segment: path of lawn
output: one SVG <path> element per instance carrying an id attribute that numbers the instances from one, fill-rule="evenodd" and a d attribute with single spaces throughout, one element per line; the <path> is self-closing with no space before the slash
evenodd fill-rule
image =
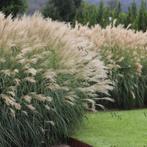
<path id="1" fill-rule="evenodd" d="M 77 131 L 74 137 L 78 138 L 80 140 L 90 144 L 94 146 L 95 147 L 147 147 L 147 109 L 142 109 L 144 110 L 123 111 L 107 112 L 99 112 L 92 114 L 87 114 L 87 118 L 84 122 L 82 127 Z"/>

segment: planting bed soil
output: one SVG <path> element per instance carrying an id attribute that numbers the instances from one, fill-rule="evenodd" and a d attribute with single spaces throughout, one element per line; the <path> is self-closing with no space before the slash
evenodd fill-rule
<path id="1" fill-rule="evenodd" d="M 68 143 L 70 145 L 66 145 L 64 144 L 52 146 L 53 147 L 92 147 L 92 146 L 85 143 L 74 138 L 69 138 Z"/>

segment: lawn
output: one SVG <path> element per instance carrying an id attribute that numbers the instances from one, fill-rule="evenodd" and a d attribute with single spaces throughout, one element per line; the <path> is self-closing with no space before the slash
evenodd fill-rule
<path id="1" fill-rule="evenodd" d="M 81 128 L 80 127 L 76 133 L 75 133 L 74 137 L 89 144 L 93 145 L 93 147 L 147 147 L 147 109 L 143 109 L 143 110 L 120 111 L 107 112 L 103 112 L 91 113 L 87 114 L 87 118 L 85 119 Z"/>

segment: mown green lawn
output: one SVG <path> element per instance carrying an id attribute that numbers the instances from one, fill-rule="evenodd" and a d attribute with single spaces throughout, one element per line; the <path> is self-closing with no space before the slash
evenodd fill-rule
<path id="1" fill-rule="evenodd" d="M 90 144 L 94 146 L 95 147 L 147 147 L 147 109 L 142 109 L 144 110 L 121 111 L 107 112 L 103 112 L 91 113 L 87 114 L 87 119 L 84 120 L 83 125 L 80 126 L 82 127 L 78 129 L 75 134 L 74 137 L 80 140 Z"/>

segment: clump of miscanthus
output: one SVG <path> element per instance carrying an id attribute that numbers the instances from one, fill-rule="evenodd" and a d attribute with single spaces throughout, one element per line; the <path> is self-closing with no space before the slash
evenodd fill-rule
<path id="1" fill-rule="evenodd" d="M 100 100 L 100 93 L 107 95 L 109 90 L 112 89 L 111 82 L 107 78 L 107 74 L 106 69 L 102 61 L 99 60 L 100 56 L 93 51 L 96 49 L 95 45 L 85 38 L 77 35 L 72 29 L 69 24 L 62 23 L 53 21 L 49 19 L 44 19 L 39 14 L 35 14 L 32 16 L 24 16 L 20 18 L 11 19 L 11 16 L 6 18 L 1 12 L 0 17 L 0 112 L 0 146 L 5 147 L 41 147 L 43 144 L 47 146 L 61 141 L 72 133 L 81 120 L 83 115 L 84 115 L 85 109 L 90 109 L 95 110 L 95 100 Z M 105 99 L 111 100 L 108 98 L 102 98 Z"/>
<path id="2" fill-rule="evenodd" d="M 124 108 L 141 107 L 147 104 L 147 100 L 146 99 L 147 95 L 146 91 L 147 91 L 147 39 L 147 32 L 137 32 L 128 28 L 126 29 L 121 25 L 120 25 L 116 27 L 114 21 L 114 24 L 110 25 L 105 28 L 102 28 L 98 25 L 95 26 L 91 28 L 86 27 L 88 26 L 83 26 L 79 24 L 76 25 L 75 30 L 78 36 L 82 36 L 87 38 L 91 41 L 97 46 L 96 50 L 94 50 L 97 54 L 101 54 L 102 58 L 109 70 L 109 77 L 113 82 L 114 88 L 111 94 L 111 95 L 115 100 L 116 104 L 115 102 L 117 108 Z"/>

